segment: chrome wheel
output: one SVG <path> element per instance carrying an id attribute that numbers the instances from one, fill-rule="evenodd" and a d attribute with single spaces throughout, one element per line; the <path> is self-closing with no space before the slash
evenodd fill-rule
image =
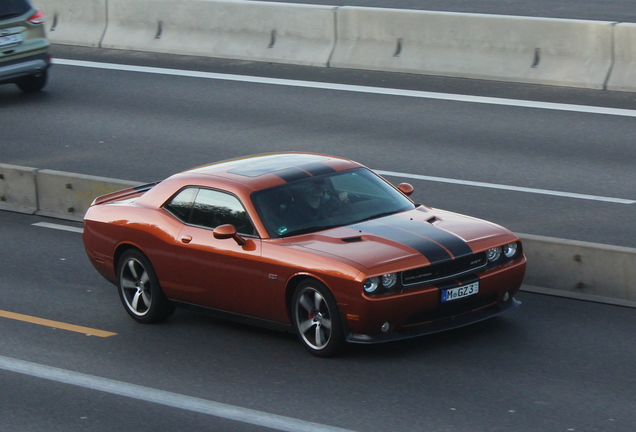
<path id="1" fill-rule="evenodd" d="M 152 302 L 152 297 L 151 286 L 148 273 L 141 262 L 134 258 L 130 258 L 124 264 L 120 278 L 120 282 L 123 298 L 128 309 L 132 313 L 138 316 L 142 316 L 148 313 Z"/>
<path id="2" fill-rule="evenodd" d="M 120 298 L 128 314 L 137 321 L 143 323 L 150 323 L 163 320 L 171 316 L 174 311 L 174 306 L 164 295 L 149 259 L 139 251 L 131 249 L 123 254 L 118 263 L 118 281 Z"/>
<path id="3" fill-rule="evenodd" d="M 316 355 L 325 357 L 333 355 L 340 350 L 343 340 L 341 323 L 336 303 L 331 294 L 323 285 L 315 281 L 305 281 L 297 288 L 293 302 L 293 323 L 299 337 L 309 351 Z"/>

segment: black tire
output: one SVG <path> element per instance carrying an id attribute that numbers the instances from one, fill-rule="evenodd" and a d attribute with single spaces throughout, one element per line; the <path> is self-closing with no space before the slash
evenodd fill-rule
<path id="1" fill-rule="evenodd" d="M 294 293 L 292 301 L 292 322 L 299 339 L 312 354 L 321 357 L 330 357 L 341 353 L 345 342 L 342 320 L 335 299 L 329 290 L 321 283 L 312 279 L 307 279 L 299 284 Z"/>
<path id="2" fill-rule="evenodd" d="M 48 74 L 47 71 L 42 71 L 39 75 L 35 75 L 24 77 L 19 79 L 16 83 L 20 90 L 27 93 L 40 91 L 44 88 L 47 82 L 47 78 Z"/>
<path id="3" fill-rule="evenodd" d="M 125 252 L 118 261 L 117 271 L 119 296 L 128 314 L 136 321 L 142 323 L 151 323 L 163 321 L 171 316 L 175 309 L 174 305 L 166 298 L 161 288 L 155 272 L 148 258 L 138 250 L 132 249 Z"/>

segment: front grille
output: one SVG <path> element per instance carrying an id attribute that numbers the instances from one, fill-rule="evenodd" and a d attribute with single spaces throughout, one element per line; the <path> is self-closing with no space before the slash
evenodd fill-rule
<path id="1" fill-rule="evenodd" d="M 440 305 L 440 307 L 432 310 L 419 312 L 412 315 L 404 322 L 405 327 L 427 323 L 451 318 L 477 310 L 487 308 L 495 305 L 497 300 L 496 294 L 485 297 L 480 297 L 467 299 Z"/>
<path id="2" fill-rule="evenodd" d="M 401 281 L 403 286 L 409 286 L 419 284 L 428 284 L 439 280 L 458 276 L 481 269 L 487 265 L 488 261 L 485 252 L 480 253 L 464 257 L 441 263 L 415 269 L 403 271 Z"/>

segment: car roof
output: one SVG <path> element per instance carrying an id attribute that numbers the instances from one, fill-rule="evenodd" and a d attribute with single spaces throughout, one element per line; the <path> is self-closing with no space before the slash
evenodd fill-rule
<path id="1" fill-rule="evenodd" d="M 261 154 L 223 161 L 191 169 L 178 174 L 172 177 L 184 177 L 194 180 L 204 181 L 206 176 L 215 181 L 222 179 L 241 184 L 253 191 L 259 190 L 294 181 L 331 172 L 363 167 L 360 163 L 338 157 L 311 153 L 287 152 L 289 153 L 279 153 Z"/>

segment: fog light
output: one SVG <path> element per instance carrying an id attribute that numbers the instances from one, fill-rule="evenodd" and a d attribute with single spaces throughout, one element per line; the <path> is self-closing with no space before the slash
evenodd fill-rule
<path id="1" fill-rule="evenodd" d="M 510 296 L 508 292 L 506 292 L 503 297 L 503 301 L 506 302 L 509 298 Z"/>
<path id="2" fill-rule="evenodd" d="M 389 322 L 385 322 L 382 326 L 381 328 L 382 332 L 386 333 L 387 332 L 390 330 L 391 326 Z"/>

